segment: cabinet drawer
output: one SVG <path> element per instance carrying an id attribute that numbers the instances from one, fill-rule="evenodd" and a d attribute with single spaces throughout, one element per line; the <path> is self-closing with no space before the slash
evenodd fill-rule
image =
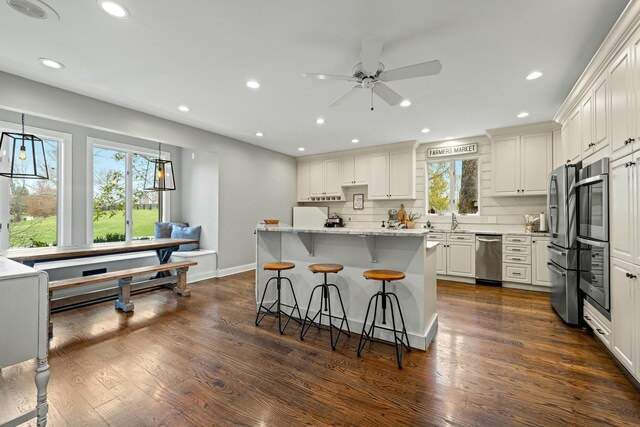
<path id="1" fill-rule="evenodd" d="M 508 263 L 522 264 L 526 264 L 530 265 L 531 263 L 531 256 L 525 254 L 521 255 L 509 254 L 504 254 L 503 257 L 503 262 Z"/>
<path id="2" fill-rule="evenodd" d="M 503 264 L 503 281 L 507 281 L 523 283 L 531 283 L 531 265 L 515 264 Z"/>
<path id="3" fill-rule="evenodd" d="M 450 242 L 471 242 L 475 241 L 475 235 L 473 234 L 448 234 L 446 239 Z"/>
<path id="4" fill-rule="evenodd" d="M 442 241 L 446 240 L 446 235 L 443 233 L 429 233 L 427 236 L 427 240 L 434 241 Z"/>
<path id="5" fill-rule="evenodd" d="M 531 254 L 531 247 L 530 245 L 526 246 L 522 245 L 506 244 L 507 245 L 503 245 L 503 254 Z"/>
<path id="6" fill-rule="evenodd" d="M 611 348 L 611 330 L 601 322 L 601 315 L 595 315 L 596 310 L 590 310 L 590 308 L 585 302 L 583 313 L 583 318 L 587 324 L 591 327 L 595 335 L 604 343 L 607 348 Z"/>
<path id="7" fill-rule="evenodd" d="M 530 244 L 531 242 L 531 237 L 529 236 L 504 236 L 503 241 L 503 243 L 507 243 L 512 244 L 510 243 L 519 244 Z"/>

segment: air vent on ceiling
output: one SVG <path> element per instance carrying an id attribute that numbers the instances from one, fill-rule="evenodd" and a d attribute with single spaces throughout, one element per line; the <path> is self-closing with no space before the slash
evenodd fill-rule
<path id="1" fill-rule="evenodd" d="M 51 7 L 39 0 L 7 0 L 7 2 L 11 8 L 24 15 L 31 18 L 44 20 L 52 18 L 59 21 L 59 15 Z"/>

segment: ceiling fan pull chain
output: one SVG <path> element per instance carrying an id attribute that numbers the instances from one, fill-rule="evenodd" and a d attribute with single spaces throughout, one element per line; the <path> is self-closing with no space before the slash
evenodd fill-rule
<path id="1" fill-rule="evenodd" d="M 371 89 L 371 111 L 374 111 L 373 102 L 373 86 Z"/>

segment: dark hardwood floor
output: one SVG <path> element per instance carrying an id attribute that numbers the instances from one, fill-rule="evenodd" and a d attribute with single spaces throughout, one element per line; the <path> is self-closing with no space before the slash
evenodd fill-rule
<path id="1" fill-rule="evenodd" d="M 565 326 L 550 307 L 548 294 L 444 282 L 438 285 L 439 331 L 428 352 L 413 351 L 405 357 L 405 369 L 397 370 L 393 347 L 377 343 L 367 345 L 363 358 L 355 357 L 358 335 L 341 339 L 335 352 L 330 349 L 327 332 L 310 330 L 303 343 L 298 339 L 299 325 L 290 326 L 285 336 L 279 336 L 273 320 L 266 318 L 259 328 L 254 327 L 254 276 L 252 272 L 193 284 L 191 298 L 176 297 L 169 289 L 135 296 L 135 313 L 114 312 L 113 303 L 105 303 L 53 315 L 55 337 L 51 341 L 50 426 L 236 425 L 259 426 L 320 425 L 406 425 L 485 426 L 518 425 L 561 426 L 640 425 L 640 397 L 593 336 L 584 330 Z M 0 373 L 0 422 L 31 409 L 35 394 L 31 362 L 3 369 Z"/>

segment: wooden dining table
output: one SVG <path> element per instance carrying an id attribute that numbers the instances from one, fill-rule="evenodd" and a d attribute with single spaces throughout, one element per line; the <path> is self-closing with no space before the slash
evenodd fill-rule
<path id="1" fill-rule="evenodd" d="M 125 242 L 94 243 L 85 245 L 55 246 L 35 248 L 19 248 L 0 251 L 0 256 L 32 267 L 37 263 L 97 256 L 155 250 L 161 265 L 167 263 L 172 253 L 178 249 L 180 245 L 198 243 L 198 240 L 170 238 L 160 238 L 158 239 L 152 239 L 136 240 Z"/>

